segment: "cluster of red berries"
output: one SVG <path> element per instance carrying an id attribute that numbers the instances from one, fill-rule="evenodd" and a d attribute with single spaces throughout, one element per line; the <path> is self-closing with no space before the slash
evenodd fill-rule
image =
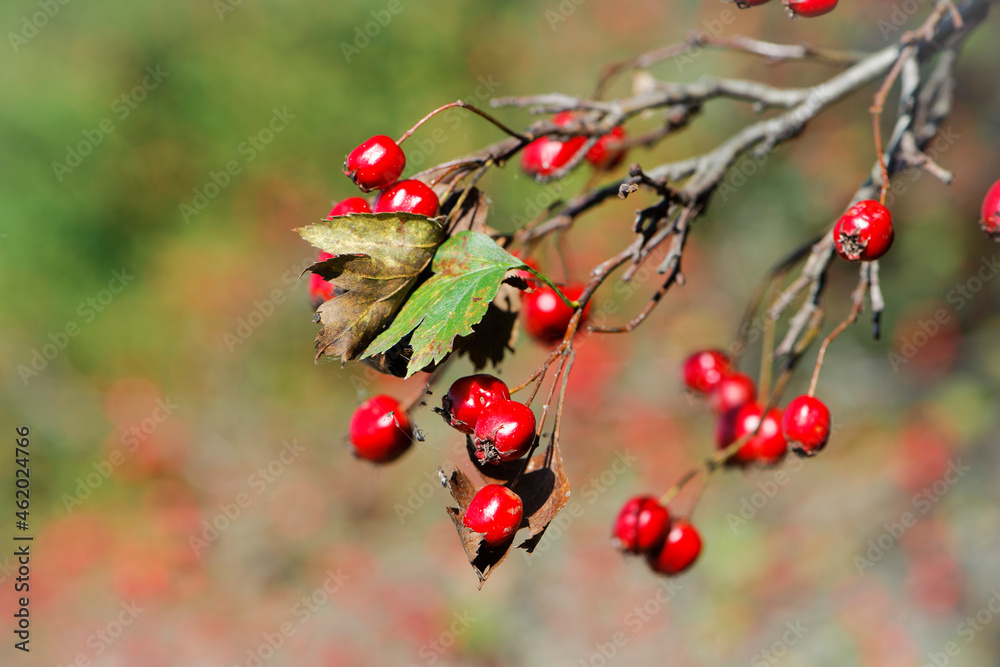
<path id="1" fill-rule="evenodd" d="M 783 0 L 783 3 L 792 17 L 817 17 L 831 12 L 838 5 L 838 0 Z M 741 8 L 746 8 L 764 4 L 770 0 L 735 0 L 737 5 Z"/>
<path id="2" fill-rule="evenodd" d="M 522 152 L 521 161 L 521 169 L 533 177 L 547 177 L 565 167 L 580 150 L 587 140 L 584 136 L 576 136 L 563 141 L 546 136 L 537 139 L 526 146 Z M 622 145 L 625 135 L 624 129 L 618 125 L 608 133 L 600 137 L 586 153 L 585 159 L 599 169 L 612 169 L 622 162 L 626 154 L 626 150 Z M 555 115 L 551 121 L 561 127 L 569 125 L 575 119 L 575 114 L 568 110 Z"/>
<path id="3" fill-rule="evenodd" d="M 651 496 L 637 496 L 627 501 L 620 511 L 614 524 L 612 539 L 614 545 L 624 553 L 643 555 L 653 571 L 667 575 L 677 575 L 688 569 L 700 555 L 702 543 L 699 533 L 689 521 L 682 519 L 672 520 L 668 509 Z"/>

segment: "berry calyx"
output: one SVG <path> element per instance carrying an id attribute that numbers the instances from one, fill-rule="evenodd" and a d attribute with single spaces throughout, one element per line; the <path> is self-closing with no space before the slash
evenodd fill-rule
<path id="1" fill-rule="evenodd" d="M 324 302 L 336 296 L 336 289 L 334 285 L 317 274 L 311 272 L 309 282 L 309 295 L 314 308 L 318 308 Z M 321 262 L 330 259 L 335 255 L 324 251 L 320 251 L 318 255 L 317 262 Z"/>
<path id="2" fill-rule="evenodd" d="M 615 521 L 612 534 L 614 546 L 626 553 L 634 554 L 651 552 L 660 548 L 665 540 L 670 528 L 670 518 L 668 510 L 664 507 L 653 496 L 636 496 L 624 504 Z"/>
<path id="3" fill-rule="evenodd" d="M 406 162 L 405 155 L 397 143 L 390 137 L 383 135 L 376 135 L 364 142 L 348 154 L 344 162 L 343 171 L 362 190 L 366 192 L 387 187 L 396 181 L 403 172 Z"/>
<path id="4" fill-rule="evenodd" d="M 809 18 L 816 17 L 829 13 L 837 6 L 839 0 L 784 0 L 789 13 L 793 17 L 805 17 Z"/>
<path id="5" fill-rule="evenodd" d="M 474 437 L 475 455 L 478 460 L 488 464 L 512 461 L 521 457 L 530 449 L 534 439 L 536 423 L 535 416 L 530 408 L 519 402 L 510 400 L 500 400 L 490 404 L 481 411 L 475 426 Z"/>
<path id="6" fill-rule="evenodd" d="M 478 491 L 466 509 L 463 519 L 463 524 L 475 532 L 483 534 L 486 544 L 495 547 L 504 544 L 515 534 L 521 523 L 523 515 L 523 504 L 519 496 L 507 487 L 497 484 L 491 484 L 483 487 Z"/>
<path id="7" fill-rule="evenodd" d="M 625 130 L 620 126 L 615 126 L 607 135 L 601 136 L 585 155 L 586 160 L 599 169 L 611 170 L 623 161 L 627 153 L 626 149 L 620 146 L 625 136 Z"/>
<path id="8" fill-rule="evenodd" d="M 764 415 L 764 406 L 755 402 L 729 411 L 722 416 L 717 424 L 716 441 L 719 449 L 724 449 L 741 439 L 754 433 L 741 447 L 727 459 L 727 463 L 734 465 L 747 465 L 753 463 L 772 465 L 779 463 L 787 452 L 787 442 L 783 436 L 781 427 L 782 413 L 778 408 L 772 408 Z"/>
<path id="9" fill-rule="evenodd" d="M 813 456 L 824 448 L 828 441 L 830 433 L 831 419 L 829 410 L 823 402 L 811 396 L 803 395 L 792 400 L 788 405 L 782 418 L 782 431 L 785 437 L 791 444 L 792 449 L 801 456 Z"/>
<path id="10" fill-rule="evenodd" d="M 393 397 L 386 395 L 377 395 L 362 403 L 355 411 L 350 421 L 349 434 L 355 456 L 375 463 L 386 463 L 395 460 L 409 448 L 413 440 L 413 426 L 407 414 L 402 410 L 399 402 Z"/>
<path id="11" fill-rule="evenodd" d="M 435 216 L 438 212 L 439 202 L 437 195 L 430 187 L 418 180 L 408 179 L 397 183 L 382 191 L 376 200 L 374 208 L 374 213 L 389 212 L 406 212 L 431 217 Z"/>
<path id="12" fill-rule="evenodd" d="M 545 136 L 530 143 L 523 149 L 521 159 L 521 167 L 524 172 L 535 177 L 543 177 L 548 176 L 563 168 L 576 154 L 586 141 L 585 137 L 575 137 L 562 141 Z M 560 113 L 553 117 L 553 123 L 560 126 L 568 125 L 574 117 L 572 112 L 566 111 Z"/>
<path id="13" fill-rule="evenodd" d="M 853 205 L 844 213 L 834 226 L 833 237 L 836 251 L 840 257 L 848 261 L 873 261 L 884 255 L 892 245 L 894 234 L 891 215 L 886 207 L 874 200 L 864 200 Z"/>
<path id="14" fill-rule="evenodd" d="M 702 393 L 706 393 L 714 389 L 731 370 L 731 363 L 728 356 L 720 350 L 703 350 L 690 355 L 682 364 L 683 379 L 685 386 L 694 391 Z"/>
<path id="15" fill-rule="evenodd" d="M 345 215 L 352 213 L 363 213 L 367 214 L 372 212 L 367 201 L 361 197 L 350 197 L 336 204 L 330 211 L 328 215 L 328 219 L 338 216 Z"/>
<path id="16" fill-rule="evenodd" d="M 691 523 L 680 518 L 674 522 L 661 549 L 648 555 L 647 562 L 655 572 L 670 576 L 678 575 L 690 568 L 700 555 L 702 547 L 702 541 L 698 532 Z"/>
<path id="17" fill-rule="evenodd" d="M 982 203 L 980 224 L 981 228 L 995 240 L 1000 242 L 1000 180 L 997 180 L 988 191 Z"/>
<path id="18" fill-rule="evenodd" d="M 533 291 L 522 296 L 522 315 L 527 333 L 535 340 L 546 345 L 552 345 L 562 340 L 566 333 L 575 310 L 564 303 L 555 290 L 547 285 L 542 285 Z M 561 290 L 566 297 L 575 301 L 584 291 L 584 285 L 568 285 Z M 586 321 L 589 305 L 585 308 L 578 328 L 578 332 Z"/>
<path id="19" fill-rule="evenodd" d="M 714 411 L 720 415 L 751 402 L 755 400 L 757 391 L 754 380 L 748 375 L 741 373 L 732 373 L 724 376 L 709 393 L 710 402 Z"/>
<path id="20" fill-rule="evenodd" d="M 500 379 L 488 374 L 477 374 L 460 378 L 453 383 L 442 400 L 442 407 L 446 418 L 451 426 L 464 433 L 473 434 L 478 419 L 484 408 L 500 400 L 511 400 L 507 385 Z"/>

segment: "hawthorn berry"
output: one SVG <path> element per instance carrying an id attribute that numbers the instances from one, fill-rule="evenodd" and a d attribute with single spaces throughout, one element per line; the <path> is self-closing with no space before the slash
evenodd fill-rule
<path id="1" fill-rule="evenodd" d="M 439 201 L 437 195 L 430 187 L 418 180 L 409 179 L 401 181 L 382 191 L 376 200 L 374 208 L 374 213 L 389 212 L 405 212 L 432 217 L 438 213 Z"/>
<path id="2" fill-rule="evenodd" d="M 463 519 L 464 525 L 476 532 L 483 534 L 486 544 L 494 547 L 504 544 L 515 534 L 521 523 L 523 515 L 523 503 L 516 493 L 504 486 L 497 484 L 489 484 L 479 490 L 467 507 Z"/>
<path id="3" fill-rule="evenodd" d="M 785 411 L 781 421 L 783 435 L 791 444 L 792 449 L 801 456 L 810 456 L 814 455 L 823 449 L 827 443 L 830 434 L 831 418 L 829 410 L 823 402 L 811 396 L 803 395 L 792 400 L 788 405 Z"/>
<path id="4" fill-rule="evenodd" d="M 731 372 L 731 363 L 729 358 L 723 351 L 711 349 L 697 352 L 689 356 L 682 364 L 683 381 L 688 388 L 694 391 L 702 393 L 708 393 L 720 383 L 722 378 Z"/>
<path id="5" fill-rule="evenodd" d="M 626 502 L 617 516 L 613 529 L 613 542 L 615 547 L 626 553 L 637 554 L 657 550 L 663 543 L 670 529 L 670 520 L 669 511 L 652 496 L 637 496 Z"/>
<path id="6" fill-rule="evenodd" d="M 735 465 L 745 465 L 753 463 L 772 465 L 782 461 L 787 451 L 787 442 L 783 436 L 781 426 L 782 414 L 779 409 L 773 408 L 764 415 L 764 407 L 756 401 L 731 410 L 720 417 L 716 431 L 716 441 L 719 449 L 724 449 L 741 439 L 754 433 L 740 448 L 727 459 L 728 463 Z"/>
<path id="7" fill-rule="evenodd" d="M 522 298 L 522 314 L 526 330 L 531 337 L 542 344 L 552 345 L 562 340 L 566 332 L 575 310 L 564 303 L 552 287 L 543 284 L 531 292 L 524 294 Z M 584 285 L 568 285 L 561 290 L 564 295 L 571 300 L 575 300 L 584 292 Z M 589 303 L 584 309 L 578 329 L 585 323 L 589 309 Z"/>
<path id="8" fill-rule="evenodd" d="M 835 249 L 839 256 L 848 261 L 873 261 L 884 255 L 892 245 L 894 234 L 891 215 L 886 207 L 874 200 L 864 200 L 853 205 L 844 213 L 834 226 L 833 235 Z"/>
<path id="9" fill-rule="evenodd" d="M 328 215 L 328 219 L 338 216 L 345 215 L 352 213 L 363 213 L 367 214 L 372 212 L 367 201 L 361 197 L 350 197 L 336 204 L 331 210 Z"/>
<path id="10" fill-rule="evenodd" d="M 475 454 L 476 458 L 485 463 L 492 464 L 516 460 L 524 455 L 530 448 L 534 439 L 536 423 L 535 417 L 531 409 L 524 404 L 511 400 L 498 400 L 483 408 L 475 424 L 474 438 Z"/>
<path id="11" fill-rule="evenodd" d="M 462 432 L 470 434 L 474 433 L 477 421 L 484 408 L 499 400 L 511 400 L 507 385 L 500 379 L 488 374 L 476 374 L 457 379 L 451 386 L 442 400 L 442 407 L 446 418 L 451 426 Z"/>
<path id="12" fill-rule="evenodd" d="M 343 171 L 361 190 L 366 192 L 387 187 L 396 181 L 403 172 L 406 162 L 405 155 L 397 143 L 390 137 L 383 135 L 376 135 L 364 142 L 348 154 L 344 162 Z"/>
<path id="13" fill-rule="evenodd" d="M 523 149 L 521 159 L 521 167 L 524 172 L 534 177 L 541 177 L 548 176 L 563 168 L 576 154 L 586 142 L 586 138 L 581 136 L 575 137 L 562 141 L 545 136 L 530 143 Z M 573 119 L 573 112 L 563 111 L 552 118 L 554 124 L 561 126 L 568 125 Z"/>
<path id="14" fill-rule="evenodd" d="M 702 541 L 698 532 L 690 522 L 679 518 L 673 524 L 662 547 L 657 551 L 649 553 L 646 561 L 655 572 L 670 576 L 677 575 L 685 571 L 692 566 L 699 556 L 702 548 Z"/>
<path id="15" fill-rule="evenodd" d="M 817 17 L 831 12 L 838 5 L 838 0 L 785 0 L 785 4 L 791 16 L 796 17 Z"/>
<path id="16" fill-rule="evenodd" d="M 980 225 L 983 230 L 995 240 L 1000 241 L 1000 179 L 987 191 L 982 204 Z"/>
<path id="17" fill-rule="evenodd" d="M 724 376 L 709 393 L 710 402 L 714 411 L 720 415 L 755 400 L 757 391 L 754 380 L 748 375 L 741 373 L 731 373 Z"/>
<path id="18" fill-rule="evenodd" d="M 625 136 L 625 130 L 620 126 L 615 126 L 608 134 L 601 136 L 585 155 L 586 160 L 599 169 L 611 170 L 623 161 L 627 152 L 625 148 L 618 146 Z"/>
<path id="19" fill-rule="evenodd" d="M 334 285 L 317 274 L 311 272 L 309 283 L 309 295 L 314 308 L 318 308 L 323 303 L 336 295 L 336 289 Z M 321 262 L 334 257 L 331 253 L 319 251 L 317 262 Z"/>
<path id="20" fill-rule="evenodd" d="M 413 426 L 407 414 L 402 410 L 399 402 L 393 397 L 386 395 L 376 395 L 363 403 L 356 409 L 350 421 L 349 434 L 355 456 L 375 463 L 386 463 L 395 460 L 409 448 L 413 440 Z"/>

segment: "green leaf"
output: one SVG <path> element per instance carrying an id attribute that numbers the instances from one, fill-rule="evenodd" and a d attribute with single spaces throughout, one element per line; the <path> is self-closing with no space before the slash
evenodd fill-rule
<path id="1" fill-rule="evenodd" d="M 456 337 L 469 335 L 484 316 L 489 305 L 496 295 L 507 271 L 525 266 L 523 261 L 509 254 L 486 234 L 463 230 L 441 245 L 434 257 L 432 268 L 434 275 L 414 291 L 389 328 L 377 337 L 365 351 L 364 358 L 386 351 L 412 331 L 410 342 L 413 352 L 407 370 L 407 377 L 429 364 L 439 362 L 450 352 Z"/>
<path id="2" fill-rule="evenodd" d="M 308 269 L 330 281 L 345 292 L 320 305 L 315 319 L 324 325 L 316 339 L 317 357 L 325 355 L 340 357 L 343 361 L 354 360 L 389 323 L 399 310 L 421 273 L 430 264 L 445 236 L 445 229 L 440 223 L 426 217 L 405 213 L 379 213 L 341 216 L 296 230 L 304 239 L 320 249 L 333 254 L 333 258 L 315 264 Z"/>

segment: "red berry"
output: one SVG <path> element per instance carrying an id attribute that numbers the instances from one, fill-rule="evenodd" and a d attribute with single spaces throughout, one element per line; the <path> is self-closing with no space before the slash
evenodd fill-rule
<path id="1" fill-rule="evenodd" d="M 438 197 L 432 189 L 421 181 L 411 179 L 397 182 L 391 187 L 382 191 L 376 200 L 374 208 L 374 213 L 389 212 L 405 212 L 432 217 L 437 214 L 439 205 Z"/>
<path id="2" fill-rule="evenodd" d="M 310 298 L 314 308 L 318 308 L 324 302 L 336 296 L 335 286 L 317 274 L 310 273 L 309 290 Z M 318 257 L 317 262 L 321 262 L 333 257 L 333 255 L 324 251 L 320 251 Z"/>
<path id="3" fill-rule="evenodd" d="M 488 405 L 500 400 L 510 400 L 509 389 L 503 381 L 489 374 L 477 374 L 460 378 L 453 383 L 442 400 L 442 406 L 451 426 L 464 433 L 473 434 L 480 414 Z"/>
<path id="4" fill-rule="evenodd" d="M 815 17 L 823 15 L 832 11 L 837 5 L 838 0 L 784 0 L 790 14 L 794 17 Z"/>
<path id="5" fill-rule="evenodd" d="M 782 430 L 785 438 L 792 443 L 793 451 L 802 456 L 811 456 L 822 450 L 827 443 L 830 434 L 831 418 L 829 410 L 824 403 L 812 396 L 803 395 L 794 399 L 788 404 L 782 419 Z"/>
<path id="6" fill-rule="evenodd" d="M 512 400 L 499 400 L 483 408 L 476 422 L 474 442 L 476 458 L 485 463 L 493 464 L 515 460 L 521 457 L 529 450 L 534 439 L 536 423 L 532 410 L 523 404 Z"/>
<path id="7" fill-rule="evenodd" d="M 728 357 L 724 352 L 717 350 L 703 350 L 690 355 L 683 363 L 682 368 L 684 384 L 690 389 L 697 392 L 706 393 L 710 391 L 720 383 L 723 378 L 731 372 L 731 363 Z"/>
<path id="8" fill-rule="evenodd" d="M 710 393 L 710 400 L 713 410 L 720 415 L 751 402 L 756 399 L 756 387 L 753 379 L 748 375 L 741 373 L 731 373 L 723 377 Z"/>
<path id="9" fill-rule="evenodd" d="M 551 345 L 563 340 L 575 310 L 564 303 L 553 289 L 546 285 L 541 285 L 532 292 L 524 294 L 522 298 L 522 314 L 527 332 L 534 340 L 547 345 Z M 569 285 L 561 290 L 568 299 L 575 300 L 583 293 L 584 285 Z M 589 307 L 585 307 L 580 324 L 577 328 L 578 332 L 586 320 Z"/>
<path id="10" fill-rule="evenodd" d="M 647 560 L 651 568 L 658 573 L 673 576 L 681 573 L 688 569 L 699 557 L 702 546 L 702 541 L 699 534 L 692 524 L 685 520 L 681 519 L 675 521 L 660 551 L 649 554 Z"/>
<path id="11" fill-rule="evenodd" d="M 507 487 L 497 484 L 491 484 L 483 487 L 478 491 L 466 509 L 463 521 L 464 525 L 476 532 L 483 534 L 486 544 L 494 547 L 504 544 L 515 534 L 521 523 L 523 515 L 523 504 L 519 496 Z"/>
<path id="12" fill-rule="evenodd" d="M 639 496 L 631 499 L 623 506 L 615 522 L 613 530 L 613 541 L 616 547 L 627 553 L 635 554 L 657 550 L 663 543 L 670 528 L 669 511 L 651 496 Z"/>
<path id="13" fill-rule="evenodd" d="M 355 411 L 350 422 L 349 433 L 355 456 L 375 463 L 386 463 L 394 460 L 403 454 L 410 446 L 413 440 L 413 427 L 407 414 L 401 410 L 400 402 L 388 395 L 377 395 L 362 403 Z"/>
<path id="14" fill-rule="evenodd" d="M 983 201 L 981 213 L 981 219 L 980 224 L 983 230 L 995 240 L 1000 241 L 1000 180 L 997 180 L 988 191 Z"/>
<path id="15" fill-rule="evenodd" d="M 548 176 L 562 168 L 573 158 L 586 141 L 586 138 L 581 136 L 562 141 L 546 136 L 535 140 L 522 150 L 521 167 L 528 174 L 536 177 Z M 556 125 L 565 126 L 573 120 L 573 113 L 568 111 L 560 113 L 553 117 L 553 121 Z"/>
<path id="16" fill-rule="evenodd" d="M 392 138 L 382 135 L 376 135 L 355 148 L 347 157 L 342 171 L 362 190 L 368 192 L 372 190 L 385 188 L 396 181 L 402 173 L 406 163 L 405 154 Z"/>
<path id="17" fill-rule="evenodd" d="M 833 233 L 835 249 L 842 258 L 848 261 L 873 261 L 884 255 L 892 245 L 894 234 L 890 212 L 886 207 L 874 200 L 864 200 L 853 205 L 844 213 L 834 226 Z"/>
<path id="18" fill-rule="evenodd" d="M 724 449 L 739 440 L 753 433 L 761 422 L 760 430 L 742 445 L 727 461 L 732 464 L 745 465 L 755 462 L 770 465 L 780 462 L 787 452 L 787 443 L 782 433 L 781 426 L 782 412 L 774 407 L 764 415 L 762 424 L 763 406 L 758 403 L 749 403 L 741 407 L 731 410 L 723 415 L 717 424 L 716 441 L 719 449 Z"/>
<path id="19" fill-rule="evenodd" d="M 617 126 L 606 135 L 600 137 L 594 145 L 587 152 L 585 159 L 599 169 L 612 169 L 622 162 L 627 151 L 619 145 L 625 137 L 625 131 L 621 126 Z"/>
<path id="20" fill-rule="evenodd" d="M 338 216 L 345 215 L 352 213 L 363 213 L 367 214 L 372 212 L 367 201 L 361 197 L 350 197 L 335 205 L 328 214 L 328 219 Z"/>

